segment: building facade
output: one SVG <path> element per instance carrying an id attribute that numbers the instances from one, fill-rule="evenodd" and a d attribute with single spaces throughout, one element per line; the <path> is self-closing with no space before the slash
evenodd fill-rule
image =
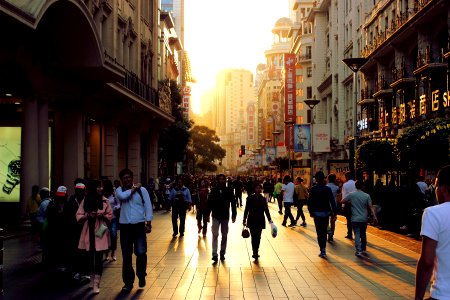
<path id="1" fill-rule="evenodd" d="M 14 169 L 20 174 L 16 188 L 20 190 L 20 199 L 12 199 L 21 202 L 7 204 L 19 214 L 24 212 L 27 198 L 33 185 L 54 187 L 63 184 L 72 189 L 74 178 L 103 178 L 116 179 L 120 170 L 126 167 L 134 171 L 136 180 L 143 182 L 158 175 L 158 133 L 160 128 L 167 126 L 175 120 L 171 114 L 170 99 L 158 97 L 157 85 L 158 79 L 157 57 L 160 31 L 158 1 L 124 0 L 111 1 L 77 0 L 52 1 L 48 0 L 20 1 L 0 1 L 0 14 L 1 32 L 9 42 L 0 44 L 0 115 L 1 129 L 14 128 L 19 132 L 20 149 L 7 160 L 20 160 L 21 170 Z"/>
<path id="2" fill-rule="evenodd" d="M 218 117 L 214 118 L 216 135 L 220 138 L 220 146 L 226 150 L 226 155 L 222 163 L 224 167 L 234 173 L 236 169 L 241 163 L 243 157 L 239 157 L 239 150 L 242 145 L 246 145 L 247 141 L 247 105 L 254 100 L 254 82 L 253 75 L 250 71 L 241 69 L 229 69 L 220 71 L 216 78 L 216 96 L 213 108 L 214 114 Z"/>

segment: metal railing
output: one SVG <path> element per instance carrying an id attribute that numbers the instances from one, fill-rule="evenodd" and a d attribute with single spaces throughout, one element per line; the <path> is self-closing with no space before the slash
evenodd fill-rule
<path id="1" fill-rule="evenodd" d="M 118 83 L 127 89 L 154 105 L 159 106 L 158 93 L 155 89 L 140 80 L 137 75 L 127 70 L 123 79 Z"/>

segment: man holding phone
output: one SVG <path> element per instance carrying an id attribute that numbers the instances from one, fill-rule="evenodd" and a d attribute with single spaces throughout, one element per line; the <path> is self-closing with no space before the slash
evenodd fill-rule
<path id="1" fill-rule="evenodd" d="M 116 189 L 116 197 L 121 203 L 121 210 L 119 222 L 120 226 L 120 237 L 123 260 L 122 273 L 124 284 L 123 291 L 128 292 L 132 290 L 135 277 L 135 274 L 132 263 L 132 254 L 135 253 L 136 257 L 136 274 L 139 280 L 139 288 L 143 288 L 146 284 L 147 248 L 146 233 L 151 233 L 151 222 L 153 218 L 153 210 L 149 195 L 146 189 L 142 187 L 140 183 L 133 183 L 133 172 L 128 169 L 124 169 L 118 174 L 123 186 Z"/>

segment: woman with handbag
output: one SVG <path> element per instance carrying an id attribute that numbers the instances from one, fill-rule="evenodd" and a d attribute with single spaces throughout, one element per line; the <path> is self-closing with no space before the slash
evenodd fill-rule
<path id="1" fill-rule="evenodd" d="M 243 225 L 248 227 L 250 229 L 253 254 L 252 256 L 256 261 L 259 257 L 259 249 L 261 237 L 262 229 L 265 229 L 266 226 L 264 216 L 265 213 L 270 224 L 272 221 L 268 207 L 265 197 L 261 194 L 262 190 L 262 185 L 257 182 L 254 186 L 255 193 L 251 195 L 247 198 L 244 214 L 243 221 Z"/>
<path id="2" fill-rule="evenodd" d="M 107 226 L 111 220 L 113 215 L 109 200 L 103 196 L 103 185 L 101 181 L 97 180 L 93 180 L 88 183 L 88 190 L 85 198 L 80 205 L 76 215 L 78 223 L 84 223 L 80 237 L 78 248 L 88 251 L 87 257 L 89 261 L 93 268 L 93 273 L 91 276 L 91 285 L 95 294 L 100 292 L 99 288 L 103 269 L 103 258 L 104 252 L 110 247 L 110 234 Z"/>

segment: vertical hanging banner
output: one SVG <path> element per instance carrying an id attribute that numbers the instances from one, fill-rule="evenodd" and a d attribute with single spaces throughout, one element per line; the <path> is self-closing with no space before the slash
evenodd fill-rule
<path id="1" fill-rule="evenodd" d="M 254 144 L 255 142 L 255 123 L 256 117 L 255 119 L 256 114 L 255 107 L 254 103 L 249 103 L 247 107 L 247 140 L 248 144 Z"/>
<path id="2" fill-rule="evenodd" d="M 183 115 L 186 120 L 189 120 L 190 106 L 191 87 L 189 86 L 184 86 L 182 89 L 182 101 Z"/>
<path id="3" fill-rule="evenodd" d="M 330 129 L 329 124 L 314 124 L 313 127 L 313 140 L 312 140 L 314 148 L 313 147 L 314 152 L 329 152 L 331 151 L 330 144 Z"/>
<path id="4" fill-rule="evenodd" d="M 286 53 L 288 54 L 284 54 L 284 75 L 285 107 L 285 115 L 284 117 L 285 121 L 291 121 L 295 123 L 296 119 L 295 103 L 296 97 L 296 93 L 295 78 L 296 74 L 295 63 L 295 54 Z M 293 132 L 294 130 L 293 126 L 285 125 L 285 139 L 286 143 L 290 150 L 294 149 L 294 136 Z"/>

